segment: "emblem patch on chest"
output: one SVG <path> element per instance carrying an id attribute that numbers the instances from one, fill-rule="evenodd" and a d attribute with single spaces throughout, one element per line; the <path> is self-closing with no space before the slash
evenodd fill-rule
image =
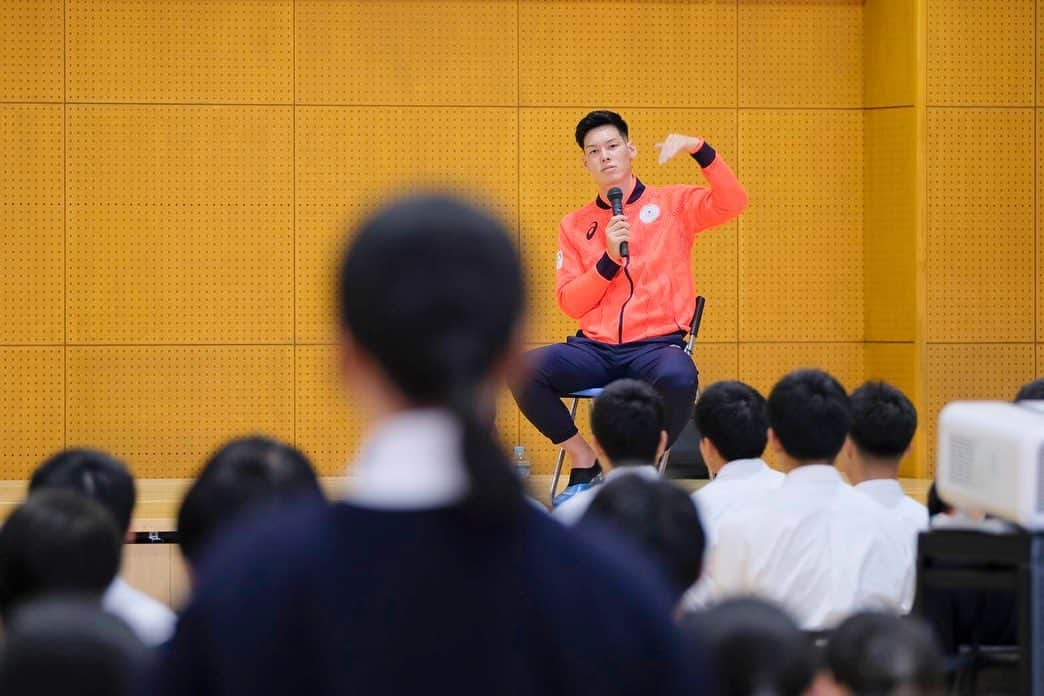
<path id="1" fill-rule="evenodd" d="M 643 223 L 650 223 L 657 220 L 661 212 L 659 206 L 654 203 L 651 203 L 646 205 L 640 210 L 639 217 Z"/>

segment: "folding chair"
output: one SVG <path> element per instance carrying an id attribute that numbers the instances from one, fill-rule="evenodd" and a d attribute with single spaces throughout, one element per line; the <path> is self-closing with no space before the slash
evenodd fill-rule
<path id="1" fill-rule="evenodd" d="M 702 296 L 698 296 L 692 320 L 689 329 L 688 339 L 684 351 L 691 358 L 701 322 L 706 299 Z M 581 399 L 593 399 L 602 393 L 605 387 L 595 387 L 559 395 L 565 399 L 571 399 L 570 416 L 575 421 L 578 405 Z M 564 448 L 559 448 L 551 483 L 550 492 L 551 499 L 554 499 L 566 453 Z M 666 450 L 660 459 L 658 466 L 658 470 L 661 474 L 665 471 L 670 451 Z M 697 399 L 700 394 L 697 390 Z"/>

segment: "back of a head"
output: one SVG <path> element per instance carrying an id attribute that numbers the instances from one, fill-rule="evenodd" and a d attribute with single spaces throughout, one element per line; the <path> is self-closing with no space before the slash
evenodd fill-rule
<path id="1" fill-rule="evenodd" d="M 951 506 L 942 499 L 938 492 L 936 481 L 932 480 L 926 498 L 926 505 L 929 517 L 931 518 L 938 514 L 945 513 L 950 513 L 952 510 Z"/>
<path id="2" fill-rule="evenodd" d="M 54 593 L 75 594 L 98 600 L 118 572 L 122 545 L 122 536 L 108 511 L 98 503 L 77 493 L 65 490 L 42 490 L 33 494 L 13 512 L 0 530 L 0 614 L 6 618 L 14 607 L 31 599 Z"/>
<path id="3" fill-rule="evenodd" d="M 1044 400 L 1044 376 L 1022 386 L 1019 390 L 1014 401 L 1033 400 Z"/>
<path id="4" fill-rule="evenodd" d="M 88 449 L 70 449 L 58 453 L 41 464 L 32 475 L 29 486 L 30 494 L 42 489 L 60 488 L 76 491 L 101 503 L 113 516 L 121 532 L 125 533 L 129 529 L 136 498 L 134 478 L 125 464 L 107 453 Z"/>
<path id="5" fill-rule="evenodd" d="M 190 563 L 196 564 L 209 544 L 225 526 L 247 515 L 305 498 L 321 499 L 322 495 L 317 476 L 307 457 L 293 447 L 265 437 L 249 437 L 232 441 L 213 454 L 185 496 L 178 514 L 178 537 L 181 550 Z"/>
<path id="6" fill-rule="evenodd" d="M 593 435 L 613 464 L 650 464 L 655 461 L 662 434 L 666 427 L 663 400 L 657 391 L 647 383 L 631 379 L 622 379 L 609 384 L 594 400 L 591 411 L 591 424 Z"/>
<path id="7" fill-rule="evenodd" d="M 943 659 L 931 630 L 918 619 L 877 612 L 866 612 L 854 615 L 842 623 L 831 636 L 826 652 L 828 665 L 835 681 L 857 696 L 932 696 L 943 693 Z"/>
<path id="8" fill-rule="evenodd" d="M 697 509 L 691 498 L 683 489 L 666 480 L 649 480 L 639 476 L 626 476 L 609 482 L 601 487 L 582 519 L 584 523 L 595 521 L 613 526 L 629 537 L 656 560 L 679 598 L 701 575 L 706 539 Z"/>
<path id="9" fill-rule="evenodd" d="M 866 382 L 850 395 L 852 421 L 849 436 L 860 452 L 872 458 L 898 461 L 908 449 L 917 427 L 917 412 L 910 400 L 898 389 L 884 382 Z"/>
<path id="10" fill-rule="evenodd" d="M 477 405 L 485 382 L 514 343 L 520 325 L 524 294 L 520 260 L 507 229 L 489 214 L 450 196 L 432 195 L 401 199 L 382 209 L 361 226 L 346 253 L 341 267 L 339 295 L 341 324 L 354 344 L 377 364 L 382 373 L 411 405 L 448 408 L 461 423 L 463 460 L 470 480 L 465 509 L 483 522 L 507 522 L 522 505 L 522 487 L 493 434 L 492 425 L 480 416 Z"/>
<path id="11" fill-rule="evenodd" d="M 788 374 L 775 385 L 767 400 L 768 422 L 787 455 L 800 462 L 832 461 L 842 448 L 851 424 L 851 411 L 848 397 L 840 382 L 821 370 L 800 370 Z"/>
<path id="12" fill-rule="evenodd" d="M 761 394 L 747 384 L 737 381 L 719 381 L 702 392 L 695 406 L 695 422 L 701 436 L 708 438 L 726 461 L 757 458 L 763 454 L 766 445 L 768 424 L 765 408 L 765 399 Z"/>
<path id="13" fill-rule="evenodd" d="M 140 641 L 123 622 L 91 603 L 70 599 L 53 598 L 29 603 L 19 608 L 5 627 L 5 640 L 0 650 L 0 692 L 5 696 L 120 696 L 134 694 L 137 680 L 145 665 L 147 651 Z"/>
<path id="14" fill-rule="evenodd" d="M 702 648 L 717 672 L 719 696 L 801 696 L 812 683 L 817 668 L 814 648 L 791 617 L 774 605 L 755 598 L 740 598 L 726 601 L 685 617 L 682 623 L 683 632 L 690 636 L 695 649 Z"/>

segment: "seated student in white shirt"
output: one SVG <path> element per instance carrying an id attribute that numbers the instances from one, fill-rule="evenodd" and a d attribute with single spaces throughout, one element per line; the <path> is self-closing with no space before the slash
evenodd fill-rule
<path id="1" fill-rule="evenodd" d="M 54 455 L 38 467 L 30 480 L 29 493 L 47 489 L 67 489 L 93 499 L 99 503 L 110 513 L 124 538 L 129 537 L 131 520 L 136 500 L 135 481 L 127 466 L 123 462 L 104 452 L 86 449 L 70 449 Z M 103 608 L 126 622 L 145 644 L 158 645 L 166 641 L 173 633 L 176 617 L 170 608 L 128 584 L 117 575 L 103 596 Z"/>
<path id="2" fill-rule="evenodd" d="M 833 464 L 845 440 L 851 421 L 850 401 L 841 385 L 831 376 L 819 370 L 801 370 L 785 376 L 773 389 L 767 401 L 768 439 L 786 476 L 782 486 L 756 502 L 733 510 L 721 520 L 711 571 L 716 586 L 723 595 L 753 594 L 782 604 L 806 630 L 831 629 L 851 613 L 866 608 L 900 609 L 907 567 L 907 552 L 896 542 L 888 520 L 881 507 L 846 484 Z"/>
<path id="3" fill-rule="evenodd" d="M 593 445 L 606 482 L 628 475 L 637 475 L 650 479 L 659 478 L 656 463 L 665 451 L 667 439 L 665 410 L 662 399 L 657 391 L 647 383 L 631 379 L 623 379 L 612 383 L 593 401 L 591 413 Z M 552 515 L 564 524 L 572 525 L 578 522 L 601 489 L 597 485 L 574 495 L 558 505 Z"/>
<path id="4" fill-rule="evenodd" d="M 778 488 L 783 483 L 784 475 L 768 466 L 761 458 L 767 443 L 767 420 L 764 396 L 748 385 L 738 381 L 721 381 L 712 385 L 703 392 L 695 408 L 695 422 L 700 435 L 700 452 L 713 480 L 693 494 L 709 534 L 714 535 L 714 528 L 722 516 L 736 505 L 756 499 L 768 491 Z"/>

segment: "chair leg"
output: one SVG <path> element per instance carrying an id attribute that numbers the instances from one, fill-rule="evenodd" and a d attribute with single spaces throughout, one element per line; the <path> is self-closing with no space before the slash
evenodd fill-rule
<path id="1" fill-rule="evenodd" d="M 668 448 L 663 454 L 660 459 L 658 463 L 658 473 L 662 476 L 666 470 L 668 459 L 670 454 L 670 450 Z"/>
<path id="2" fill-rule="evenodd" d="M 565 457 L 565 449 L 560 447 L 557 456 L 556 462 L 553 473 L 550 489 L 550 500 L 552 504 L 554 499 Z M 575 418 L 579 402 L 579 397 L 573 397 L 570 409 L 570 417 L 575 423 Z"/>

